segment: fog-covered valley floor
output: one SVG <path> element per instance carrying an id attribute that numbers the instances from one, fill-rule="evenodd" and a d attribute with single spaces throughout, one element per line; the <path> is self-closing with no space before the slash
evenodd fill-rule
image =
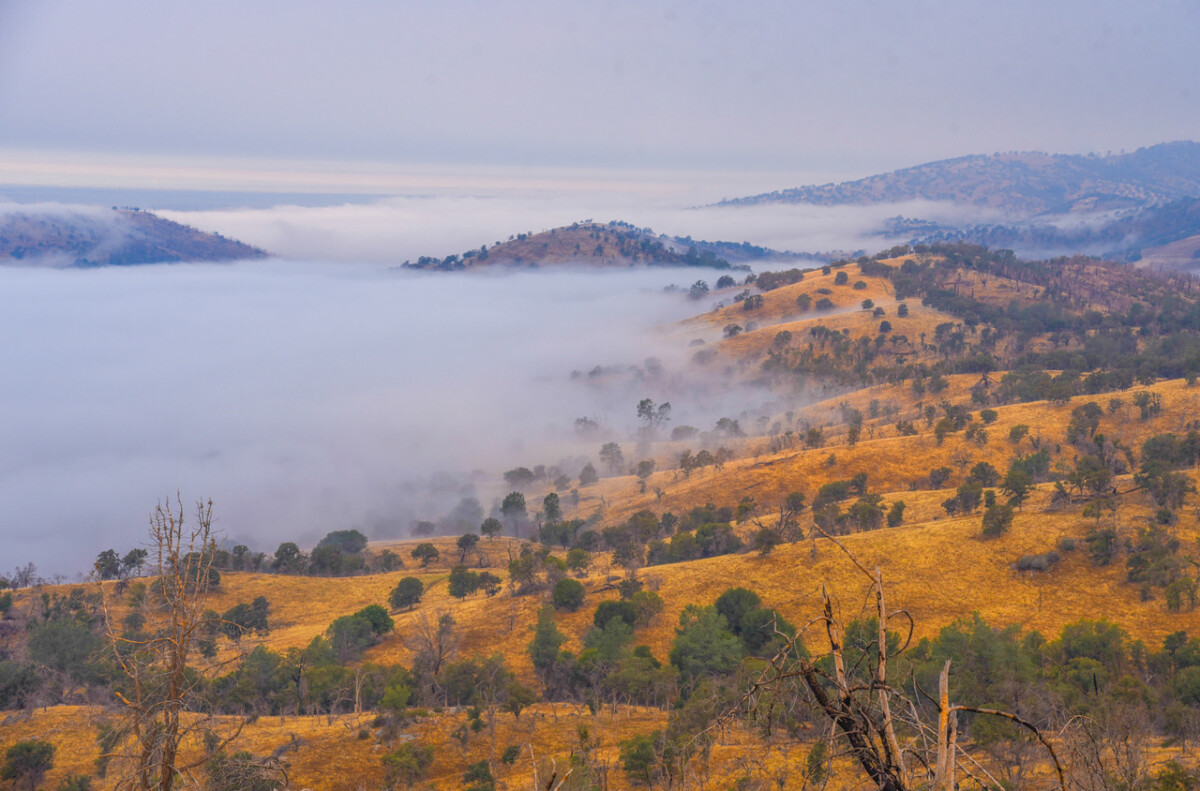
<path id="1" fill-rule="evenodd" d="M 569 476 L 598 451 L 599 441 L 581 444 L 572 427 L 580 416 L 596 420 L 612 440 L 628 441 L 636 428 L 635 404 L 644 397 L 673 403 L 675 422 L 709 428 L 718 417 L 743 413 L 768 394 L 736 390 L 688 370 L 690 336 L 672 335 L 664 329 L 711 306 L 663 289 L 720 276 L 709 269 L 563 270 L 499 274 L 421 275 L 396 270 L 395 265 L 423 254 L 440 256 L 585 218 L 627 220 L 666 233 L 800 250 L 878 248 L 890 241 L 872 234 L 883 218 L 914 208 L 889 206 L 866 210 L 790 207 L 690 209 L 668 199 L 552 192 L 505 197 L 457 194 L 245 207 L 234 194 L 200 210 L 160 210 L 165 217 L 265 247 L 278 256 L 267 261 L 84 270 L 0 267 L 0 408 L 0 481 L 6 568 L 32 560 L 44 576 L 84 572 L 102 549 L 128 550 L 144 539 L 147 515 L 158 500 L 179 491 L 186 501 L 211 496 L 226 539 L 269 552 L 283 539 L 312 544 L 329 530 L 356 527 L 373 536 L 401 536 L 416 519 L 437 519 L 465 495 L 477 496 L 486 510 L 503 487 L 501 471 L 519 465 L 562 464 Z"/>
<path id="2" fill-rule="evenodd" d="M 268 551 L 285 538 L 312 542 L 329 530 L 359 526 L 370 534 L 396 535 L 415 518 L 437 518 L 471 481 L 484 505 L 503 468 L 551 461 L 571 440 L 574 419 L 589 415 L 623 435 L 634 429 L 636 398 L 675 399 L 681 417 L 720 410 L 697 393 L 690 404 L 673 395 L 669 375 L 651 381 L 627 369 L 657 355 L 671 371 L 673 350 L 687 345 L 664 338 L 658 327 L 696 311 L 699 305 L 662 287 L 691 282 L 695 269 L 431 276 L 400 273 L 377 265 L 273 260 L 232 264 L 70 270 L 0 269 L 0 357 L 3 361 L 0 479 L 7 565 L 33 560 L 44 574 L 81 571 L 102 548 L 130 548 L 144 539 L 146 518 L 156 501 L 179 490 L 186 499 L 212 496 L 225 536 Z M 599 365 L 626 369 L 599 388 L 587 373 Z"/>

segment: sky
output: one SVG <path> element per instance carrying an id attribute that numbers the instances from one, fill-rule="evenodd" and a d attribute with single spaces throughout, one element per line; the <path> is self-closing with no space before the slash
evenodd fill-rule
<path id="1" fill-rule="evenodd" d="M 167 3 L 147 1 L 0 0 L 0 168 L 12 174 L 14 160 L 41 162 L 40 179 L 123 179 L 137 164 L 158 170 L 160 186 L 177 185 L 190 165 L 227 186 L 238 181 L 237 172 L 282 171 L 312 187 L 346 192 L 351 181 L 385 193 L 406 192 L 412 172 L 529 174 L 541 168 L 600 171 L 708 173 L 714 183 L 731 174 L 757 173 L 752 185 L 767 189 L 852 177 L 952 156 L 1029 149 L 1067 153 L 1115 151 L 1197 136 L 1200 6 L 1190 0 L 995 3 L 954 0 L 811 2 L 752 0 L 746 2 L 546 1 L 484 2 L 244 2 Z M 79 162 L 120 164 L 99 176 Z"/>
<path id="2" fill-rule="evenodd" d="M 942 158 L 994 151 L 1111 152 L 1199 136 L 1200 4 L 1181 2 L 846 2 L 462 1 L 353 2 L 0 0 L 0 213 L 34 202 L 137 206 L 262 246 L 277 256 L 266 261 L 87 271 L 0 266 L 0 535 L 6 543 L 0 569 L 31 560 L 46 573 L 76 574 L 102 549 L 125 551 L 144 539 L 147 513 L 165 496 L 212 497 L 225 535 L 269 552 L 282 539 L 310 545 L 328 530 L 358 527 L 374 537 L 396 535 L 418 518 L 437 518 L 469 483 L 487 508 L 505 468 L 562 461 L 574 468 L 597 449 L 568 442 L 574 418 L 594 415 L 614 439 L 631 440 L 632 405 L 644 397 L 672 401 L 677 419 L 706 429 L 719 417 L 785 412 L 688 365 L 695 337 L 665 337 L 659 329 L 707 308 L 661 290 L 704 275 L 672 271 L 548 272 L 443 279 L 398 274 L 389 267 L 420 255 L 442 256 L 577 220 L 624 220 L 665 233 L 807 251 L 881 249 L 891 242 L 872 233 L 894 214 L 952 221 L 961 208 L 923 204 L 858 208 L 797 206 L 696 208 L 727 197 L 859 177 Z M 610 388 L 568 375 L 598 365 L 618 371 Z M 644 376 L 649 355 L 663 360 L 664 379 Z"/>

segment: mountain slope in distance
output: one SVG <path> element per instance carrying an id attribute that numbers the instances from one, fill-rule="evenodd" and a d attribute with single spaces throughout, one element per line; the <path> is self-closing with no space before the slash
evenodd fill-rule
<path id="1" fill-rule="evenodd" d="M 0 263 L 78 267 L 115 266 L 193 261 L 224 261 L 261 258 L 268 254 L 262 249 L 161 218 L 150 212 L 133 209 L 34 204 L 0 207 Z"/>
<path id="2" fill-rule="evenodd" d="M 941 201 L 999 210 L 1013 217 L 1031 217 L 1036 215 L 1126 210 L 1165 203 L 1185 197 L 1200 196 L 1200 142 L 1176 141 L 1115 155 L 1073 155 L 1020 152 L 973 155 L 937 161 L 839 184 L 811 185 L 722 201 L 719 205 L 739 206 L 778 203 L 826 205 L 864 205 L 918 200 Z"/>

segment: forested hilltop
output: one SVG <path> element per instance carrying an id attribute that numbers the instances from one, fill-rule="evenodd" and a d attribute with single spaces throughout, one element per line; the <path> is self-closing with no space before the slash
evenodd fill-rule
<path id="1" fill-rule="evenodd" d="M 812 261 L 829 260 L 837 255 L 782 252 L 745 243 L 697 241 L 687 237 L 672 237 L 619 221 L 598 223 L 588 220 L 538 233 L 522 233 L 510 236 L 508 240 L 440 258 L 422 255 L 416 262 L 406 261 L 401 268 L 416 270 L 449 271 L 471 270 L 484 267 L 537 268 L 547 266 L 688 266 L 724 269 L 755 260 Z"/>
<path id="2" fill-rule="evenodd" d="M 694 283 L 692 293 L 706 308 L 676 328 L 688 373 L 730 388 L 749 384 L 777 397 L 696 427 L 679 421 L 683 406 L 644 398 L 628 406 L 640 429 L 622 436 L 587 415 L 575 421 L 579 463 L 533 456 L 492 475 L 505 494 L 491 502 L 467 495 L 452 509 L 414 523 L 409 541 L 377 542 L 336 525 L 317 546 L 211 544 L 212 505 L 160 504 L 154 551 L 100 547 L 91 583 L 46 585 L 28 565 L 9 575 L 0 598 L 0 742 L 16 780 L 44 787 L 116 787 L 179 746 L 172 765 L 206 788 L 564 788 L 969 788 L 1188 789 L 1200 781 L 1200 526 L 1195 488 L 1200 451 L 1200 279 L 1083 257 L 1034 262 L 971 244 L 900 246 L 875 256 Z M 168 712 L 185 711 L 174 732 Z"/>

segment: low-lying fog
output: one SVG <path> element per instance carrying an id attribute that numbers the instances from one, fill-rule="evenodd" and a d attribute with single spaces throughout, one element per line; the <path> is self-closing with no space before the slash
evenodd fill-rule
<path id="1" fill-rule="evenodd" d="M 187 265 L 89 270 L 0 269 L 0 355 L 3 359 L 0 488 L 4 541 L 3 570 L 32 559 L 43 574 L 83 571 L 103 548 L 126 551 L 144 540 L 147 515 L 158 500 L 179 490 L 186 500 L 211 496 L 225 536 L 269 552 L 283 539 L 312 543 L 328 530 L 357 527 L 372 535 L 401 535 L 415 518 L 437 519 L 461 496 L 476 469 L 475 493 L 487 509 L 506 468 L 559 461 L 579 416 L 593 417 L 624 439 L 636 427 L 635 403 L 642 397 L 673 401 L 677 421 L 708 427 L 728 404 L 670 376 L 692 335 L 668 340 L 657 327 L 706 307 L 662 288 L 715 274 L 699 270 L 565 271 L 499 275 L 417 275 L 366 265 L 271 260 L 223 265 Z M 589 378 L 594 366 L 638 365 L 655 355 L 669 373 L 648 379 L 641 373 Z"/>
<path id="2" fill-rule="evenodd" d="M 594 196 L 565 193 L 507 198 L 446 195 L 386 198 L 371 202 L 320 206 L 283 206 L 196 211 L 160 211 L 162 216 L 254 244 L 279 255 L 334 260 L 400 262 L 428 255 L 440 257 L 509 239 L 514 234 L 547 230 L 589 218 L 601 222 L 620 220 L 661 233 L 712 241 L 746 242 L 782 251 L 810 252 L 867 250 L 870 254 L 900 241 L 879 235 L 886 219 L 900 215 L 947 223 L 993 221 L 1000 218 L 995 212 L 926 201 L 858 207 L 774 204 L 685 208 L 666 201 L 598 199 Z"/>
<path id="3" fill-rule="evenodd" d="M 0 495 L 4 544 L 0 573 L 32 560 L 44 575 L 85 572 L 98 552 L 111 547 L 123 553 L 144 540 L 147 516 L 157 501 L 179 490 L 186 501 L 210 496 L 227 539 L 270 552 L 284 539 L 310 545 L 330 530 L 356 527 L 373 536 L 403 536 L 416 519 L 437 520 L 465 495 L 477 496 L 486 510 L 504 491 L 501 473 L 510 467 L 558 463 L 573 477 L 586 457 L 594 459 L 604 437 L 580 445 L 572 427 L 580 416 L 597 420 L 614 440 L 628 441 L 636 428 L 635 403 L 644 397 L 673 403 L 673 423 L 708 428 L 721 416 L 737 416 L 769 397 L 682 373 L 696 333 L 668 337 L 661 328 L 710 306 L 662 289 L 720 276 L 713 270 L 658 269 L 419 275 L 386 267 L 426 253 L 439 256 L 582 219 L 624 219 L 662 232 L 799 250 L 882 248 L 891 241 L 871 234 L 882 220 L 914 207 L 874 207 L 864 210 L 780 206 L 691 210 L 643 201 L 621 212 L 619 201 L 576 200 L 557 195 L 515 199 L 439 196 L 323 206 L 162 212 L 165 216 L 266 247 L 283 258 L 260 262 L 76 270 L 0 267 L 0 409 Z M 598 365 L 609 373 L 587 376 Z"/>

